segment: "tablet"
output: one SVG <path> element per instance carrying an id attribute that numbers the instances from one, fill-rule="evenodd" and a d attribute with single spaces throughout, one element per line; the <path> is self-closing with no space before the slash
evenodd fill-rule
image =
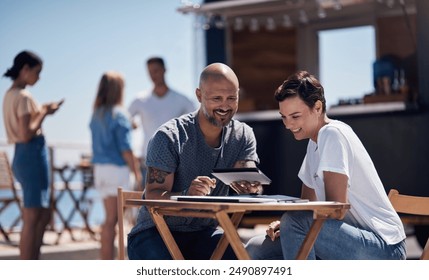
<path id="1" fill-rule="evenodd" d="M 263 185 L 267 185 L 271 184 L 271 179 L 266 176 L 263 172 L 256 167 L 252 168 L 237 168 L 217 169 L 213 169 L 212 174 L 214 176 L 225 184 L 229 186 L 232 182 L 241 181 L 255 182 L 255 181 L 259 182 Z"/>

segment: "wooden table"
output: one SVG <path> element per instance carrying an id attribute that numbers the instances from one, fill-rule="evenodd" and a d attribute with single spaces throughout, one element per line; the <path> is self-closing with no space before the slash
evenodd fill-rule
<path id="1" fill-rule="evenodd" d="M 58 174 L 63 183 L 63 188 L 59 189 L 53 187 L 52 194 L 52 203 L 53 213 L 57 215 L 63 227 L 60 231 L 56 231 L 57 237 L 55 244 L 59 244 L 60 238 L 65 231 L 68 231 L 72 240 L 76 241 L 75 235 L 73 233 L 73 228 L 71 224 L 75 216 L 81 219 L 84 224 L 82 229 L 88 232 L 93 240 L 98 240 L 96 233 L 92 228 L 89 222 L 89 214 L 93 203 L 92 199 L 87 197 L 89 189 L 93 188 L 92 175 L 92 165 L 88 162 L 82 162 L 75 166 L 64 165 L 63 167 L 52 167 L 51 172 Z M 82 176 L 82 187 L 77 194 L 70 184 L 79 172 Z M 71 199 L 72 207 L 65 213 L 61 212 L 59 205 L 67 198 Z"/>
<path id="2" fill-rule="evenodd" d="M 240 239 L 237 230 L 238 225 L 245 214 L 252 211 L 303 211 L 301 210 L 313 211 L 314 215 L 314 221 L 297 255 L 296 259 L 307 259 L 310 251 L 313 246 L 323 224 L 326 219 L 331 218 L 342 219 L 350 205 L 346 203 L 330 202 L 277 203 L 235 203 L 201 202 L 188 202 L 168 200 L 153 200 L 131 199 L 125 202 L 130 205 L 143 205 L 147 207 L 157 228 L 173 259 L 184 259 L 182 254 L 169 229 L 163 216 L 199 217 L 197 218 L 212 218 L 217 220 L 224 231 L 224 233 L 210 259 L 221 259 L 229 243 L 239 259 L 249 260 L 250 258 Z"/>

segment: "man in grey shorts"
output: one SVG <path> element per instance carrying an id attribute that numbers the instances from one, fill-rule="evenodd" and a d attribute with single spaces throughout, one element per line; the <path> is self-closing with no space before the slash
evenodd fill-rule
<path id="1" fill-rule="evenodd" d="M 239 194 L 252 193 L 262 193 L 262 187 L 259 183 L 237 182 L 229 186 L 209 176 L 214 168 L 226 168 L 255 167 L 259 160 L 256 150 L 256 141 L 252 128 L 242 122 L 232 119 L 238 109 L 239 89 L 239 82 L 237 76 L 230 67 L 221 63 L 214 63 L 206 67 L 201 73 L 199 86 L 196 90 L 196 95 L 200 104 L 199 110 L 171 120 L 160 127 L 149 142 L 146 162 L 148 169 L 145 198 L 150 199 L 169 199 L 174 195 L 208 195 L 213 196 L 228 195 L 231 187 Z M 185 259 L 209 259 L 223 232 L 213 219 L 185 217 L 171 217 L 166 217 L 166 221 Z M 128 237 L 128 259 L 172 259 L 146 208 L 142 207 L 139 212 L 137 223 L 131 231 Z M 224 254 L 224 259 L 234 259 L 235 255 L 230 247 Z"/>

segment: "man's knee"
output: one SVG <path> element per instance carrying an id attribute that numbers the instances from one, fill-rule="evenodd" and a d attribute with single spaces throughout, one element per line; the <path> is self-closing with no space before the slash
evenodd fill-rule
<path id="1" fill-rule="evenodd" d="M 171 256 L 156 228 L 148 229 L 139 233 L 128 238 L 128 247 L 127 245 L 128 258 L 131 260 L 172 260 Z"/>

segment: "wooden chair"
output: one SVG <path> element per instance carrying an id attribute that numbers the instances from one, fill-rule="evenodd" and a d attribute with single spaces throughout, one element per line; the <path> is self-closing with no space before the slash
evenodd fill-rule
<path id="1" fill-rule="evenodd" d="M 388 195 L 390 201 L 397 212 L 401 214 L 407 214 L 405 215 L 401 215 L 401 218 L 404 224 L 419 224 L 423 220 L 427 221 L 429 218 L 429 197 L 423 197 L 404 195 L 400 194 L 396 189 L 391 189 Z M 429 260 L 429 236 L 420 258 L 422 260 Z"/>
<path id="2" fill-rule="evenodd" d="M 144 191 L 124 191 L 123 191 L 122 187 L 118 188 L 118 226 L 119 230 L 118 235 L 118 248 L 119 254 L 118 259 L 120 260 L 124 260 L 125 258 L 125 249 L 124 242 L 125 244 L 124 231 L 124 213 L 126 208 L 129 207 L 140 207 L 133 205 L 127 204 L 127 200 L 130 199 L 142 199 L 142 197 L 144 193 Z"/>
<path id="3" fill-rule="evenodd" d="M 0 191 L 10 193 L 6 196 L 0 196 L 0 215 L 10 206 L 14 204 L 18 207 L 19 213 L 8 229 L 3 227 L 0 219 L 0 230 L 1 234 L 5 237 L 6 242 L 10 243 L 11 241 L 9 235 L 18 224 L 20 222 L 22 213 L 21 204 L 21 200 L 16 189 L 14 178 L 9 160 L 7 155 L 5 151 L 0 151 Z"/>

